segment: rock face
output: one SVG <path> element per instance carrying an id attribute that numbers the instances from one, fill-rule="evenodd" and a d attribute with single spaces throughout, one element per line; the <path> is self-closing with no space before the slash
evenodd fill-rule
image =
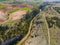
<path id="1" fill-rule="evenodd" d="M 26 11 L 24 10 L 20 10 L 18 11 L 17 11 L 11 14 L 9 18 L 10 19 L 14 20 L 19 19 L 21 19 L 24 15 L 25 13 L 26 15 Z"/>
<path id="2" fill-rule="evenodd" d="M 5 13 L 1 11 L 0 12 L 0 22 L 4 22 L 7 18 L 5 17 L 7 16 L 6 13 Z"/>

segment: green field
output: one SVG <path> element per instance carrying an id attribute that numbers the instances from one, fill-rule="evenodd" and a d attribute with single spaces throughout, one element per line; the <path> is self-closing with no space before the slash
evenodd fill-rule
<path id="1" fill-rule="evenodd" d="M 7 12 L 8 14 L 9 15 L 19 10 L 19 8 L 15 8 L 17 9 L 10 10 Z"/>
<path id="2" fill-rule="evenodd" d="M 26 11 L 31 9 L 26 7 L 25 8 L 21 8 L 21 10 L 26 10 Z"/>
<path id="3" fill-rule="evenodd" d="M 19 20 L 6 20 L 8 21 L 2 24 L 11 25 L 17 22 Z"/>
<path id="4" fill-rule="evenodd" d="M 2 9 L 6 7 L 4 4 L 0 4 L 0 9 Z"/>
<path id="5" fill-rule="evenodd" d="M 13 9 L 8 11 L 8 15 L 9 15 L 19 10 L 26 10 L 27 11 L 31 9 L 26 7 L 24 8 L 19 8 Z"/>
<path id="6" fill-rule="evenodd" d="M 29 29 L 29 26 L 32 19 L 40 12 L 39 9 L 36 9 L 34 8 L 34 10 L 32 10 L 31 12 L 27 12 L 27 14 L 25 14 L 25 19 L 23 18 L 18 20 L 10 20 L 10 19 L 6 20 L 7 21 L 0 25 L 0 41 L 2 41 L 3 40 L 6 41 L 7 39 L 11 39 L 15 37 L 19 37 L 21 35 L 21 39 L 20 38 L 18 38 L 20 40 L 14 41 L 14 43 L 13 42 L 10 42 L 10 44 L 7 45 L 14 45 L 17 41 L 21 40 L 27 33 Z M 8 11 L 8 13 L 10 15 L 10 14 L 15 12 L 19 10 L 31 10 L 29 8 L 26 8 L 26 7 L 25 8 L 16 8 L 16 9 L 10 10 Z M 12 43 L 12 44 L 11 44 Z"/>

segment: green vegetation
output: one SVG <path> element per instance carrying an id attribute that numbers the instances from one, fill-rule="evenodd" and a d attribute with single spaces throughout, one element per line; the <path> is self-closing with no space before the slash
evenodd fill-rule
<path id="1" fill-rule="evenodd" d="M 46 17 L 46 21 L 47 20 L 50 31 L 51 44 L 52 45 L 59 45 L 60 41 L 60 19 L 57 17 L 50 17 L 52 18 Z"/>
<path id="2" fill-rule="evenodd" d="M 19 8 L 13 9 L 8 11 L 8 15 L 9 15 L 19 10 L 26 10 L 27 11 L 31 9 L 26 7 L 24 8 Z"/>
<path id="3" fill-rule="evenodd" d="M 60 24 L 58 23 L 60 23 L 60 19 L 57 17 L 55 17 L 49 18 L 48 17 L 46 18 L 48 23 L 49 28 L 53 27 L 54 25 L 58 27 L 59 28 L 60 28 Z"/>
<path id="4" fill-rule="evenodd" d="M 59 13 L 60 13 L 60 7 L 54 7 L 55 10 Z"/>
<path id="5" fill-rule="evenodd" d="M 5 5 L 4 4 L 0 4 L 0 9 L 6 8 L 5 7 Z"/>
<path id="6" fill-rule="evenodd" d="M 8 15 L 9 15 L 19 10 L 19 8 L 15 8 L 17 9 L 13 9 L 8 11 Z"/>
<path id="7" fill-rule="evenodd" d="M 8 21 L 2 24 L 11 25 L 17 22 L 19 20 L 6 20 Z"/>
<path id="8" fill-rule="evenodd" d="M 0 0 L 2 2 L 3 1 L 7 1 L 5 0 Z"/>
<path id="9" fill-rule="evenodd" d="M 27 33 L 29 29 L 29 26 L 32 19 L 39 13 L 39 9 L 38 8 L 33 9 L 32 12 L 29 12 L 28 10 L 27 14 L 23 18 L 17 21 L 15 20 L 15 21 L 9 20 L 5 24 L 0 25 L 0 28 L 1 30 L 0 30 L 0 42 L 2 38 L 2 40 L 4 40 L 4 41 L 8 39 L 12 39 L 12 38 L 21 36 L 20 38 L 18 38 L 19 40 L 16 41 L 16 42 L 22 39 Z M 10 43 L 10 45 L 14 45 L 15 43 Z M 9 45 L 8 43 L 7 45 Z M 15 21 L 16 21 L 16 22 Z M 15 23 L 14 22 L 15 22 Z M 21 38 L 21 39 L 20 39 Z"/>
<path id="10" fill-rule="evenodd" d="M 31 9 L 26 7 L 25 8 L 21 8 L 21 10 L 26 10 L 27 11 Z"/>

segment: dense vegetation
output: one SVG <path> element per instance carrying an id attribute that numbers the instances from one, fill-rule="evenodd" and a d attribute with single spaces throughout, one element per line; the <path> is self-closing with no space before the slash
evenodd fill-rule
<path id="1" fill-rule="evenodd" d="M 6 8 L 5 7 L 5 5 L 4 4 L 0 4 L 0 9 Z"/>
<path id="2" fill-rule="evenodd" d="M 53 27 L 54 25 L 60 28 L 60 18 L 56 17 L 52 17 L 50 18 L 46 17 L 48 24 L 49 28 Z"/>
<path id="3" fill-rule="evenodd" d="M 8 11 L 8 15 L 10 15 L 10 14 L 19 10 L 18 8 L 14 9 Z"/>
<path id="4" fill-rule="evenodd" d="M 60 7 L 54 7 L 55 10 L 59 13 L 60 13 Z"/>
<path id="5" fill-rule="evenodd" d="M 15 43 L 19 40 L 20 40 L 27 34 L 31 20 L 39 13 L 39 9 L 37 8 L 32 9 L 32 12 L 30 12 L 28 11 L 26 15 L 21 19 L 19 20 L 15 23 L 11 25 L 2 24 L 0 27 L 1 31 L 0 29 L 0 43 L 2 40 L 8 45 L 14 45 L 14 43 Z M 8 41 L 8 42 L 7 43 L 7 41 Z M 2 43 L 3 43 L 3 42 L 2 41 Z"/>
<path id="6" fill-rule="evenodd" d="M 30 8 L 24 7 L 26 8 L 21 8 L 21 10 L 30 10 Z"/>

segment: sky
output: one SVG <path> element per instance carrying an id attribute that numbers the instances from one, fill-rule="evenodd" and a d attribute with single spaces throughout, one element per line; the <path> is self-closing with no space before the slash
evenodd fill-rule
<path id="1" fill-rule="evenodd" d="M 42 0 L 45 1 L 51 1 L 49 2 L 54 1 L 60 1 L 60 0 Z"/>

